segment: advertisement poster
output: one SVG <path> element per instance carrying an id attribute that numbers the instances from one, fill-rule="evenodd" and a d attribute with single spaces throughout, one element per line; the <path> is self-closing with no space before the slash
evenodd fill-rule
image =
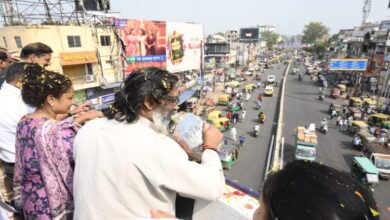
<path id="1" fill-rule="evenodd" d="M 201 54 L 203 35 L 203 26 L 200 24 L 180 23 L 172 22 L 167 22 L 167 70 L 171 72 L 179 72 L 183 71 L 200 69 Z"/>
<path id="2" fill-rule="evenodd" d="M 136 20 L 128 19 L 119 19 L 115 21 L 115 26 L 125 46 L 125 49 L 123 53 L 125 60 L 123 60 L 125 68 L 125 75 L 129 74 L 136 69 L 153 66 L 166 69 L 166 59 L 167 61 L 166 52 L 166 47 L 167 43 L 166 34 L 166 21 L 160 21 Z"/>

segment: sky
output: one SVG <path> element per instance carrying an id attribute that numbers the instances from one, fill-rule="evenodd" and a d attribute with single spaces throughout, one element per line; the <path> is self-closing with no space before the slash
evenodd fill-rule
<path id="1" fill-rule="evenodd" d="M 306 24 L 315 21 L 321 22 L 326 26 L 330 28 L 330 33 L 336 33 L 341 29 L 352 28 L 361 24 L 363 14 L 362 11 L 365 0 L 235 0 L 131 0 L 111 0 L 112 11 L 119 12 L 121 18 L 141 19 L 150 20 L 162 20 L 174 22 L 194 22 L 204 24 L 205 34 L 210 34 L 218 32 L 224 32 L 228 30 L 237 30 L 244 27 L 251 27 L 262 23 L 275 25 L 279 33 L 285 35 L 290 35 L 301 34 Z M 372 0 L 372 7 L 369 19 L 375 21 L 390 19 L 390 9 L 387 8 L 390 0 Z"/>

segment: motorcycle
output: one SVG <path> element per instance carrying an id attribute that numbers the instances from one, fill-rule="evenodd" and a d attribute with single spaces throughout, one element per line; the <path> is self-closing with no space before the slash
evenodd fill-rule
<path id="1" fill-rule="evenodd" d="M 324 95 L 322 94 L 320 95 L 319 96 L 319 100 L 322 101 L 324 100 Z"/>
<path id="2" fill-rule="evenodd" d="M 320 131 L 324 134 L 326 134 L 328 130 L 328 125 L 327 124 L 323 124 L 322 126 L 321 124 Z"/>

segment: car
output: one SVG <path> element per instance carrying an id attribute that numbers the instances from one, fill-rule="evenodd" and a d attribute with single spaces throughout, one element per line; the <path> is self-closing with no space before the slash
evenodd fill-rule
<path id="1" fill-rule="evenodd" d="M 267 78 L 267 82 L 270 83 L 274 83 L 275 81 L 275 76 L 273 75 L 268 75 Z"/>
<path id="2" fill-rule="evenodd" d="M 273 87 L 271 86 L 266 86 L 265 91 L 264 89 L 264 94 L 267 96 L 273 96 Z"/>

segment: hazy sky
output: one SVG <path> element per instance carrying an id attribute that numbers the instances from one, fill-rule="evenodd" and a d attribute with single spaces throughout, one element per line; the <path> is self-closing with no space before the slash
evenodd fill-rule
<path id="1" fill-rule="evenodd" d="M 289 35 L 301 33 L 305 25 L 312 21 L 319 21 L 331 28 L 331 33 L 338 32 L 339 29 L 347 28 L 351 28 L 360 24 L 362 20 L 362 11 L 364 0 L 239 0 L 235 1 L 231 0 L 111 0 L 112 10 L 121 13 L 121 17 L 126 18 L 139 19 L 162 20 L 180 22 L 192 21 L 204 24 L 206 34 L 252 26 L 262 23 L 277 25 L 279 33 Z M 389 0 L 372 0 L 372 7 L 369 19 L 374 21 L 390 19 L 390 9 L 387 8 Z"/>

